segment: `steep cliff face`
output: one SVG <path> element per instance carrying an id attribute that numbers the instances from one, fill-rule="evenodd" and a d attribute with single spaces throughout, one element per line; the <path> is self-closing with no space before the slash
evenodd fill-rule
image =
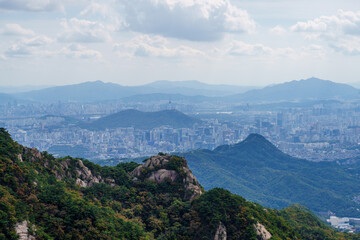
<path id="1" fill-rule="evenodd" d="M 131 175 L 133 178 L 134 182 L 147 180 L 149 181 L 153 181 L 159 184 L 163 183 L 164 181 L 168 181 L 181 183 L 185 190 L 184 193 L 184 200 L 191 200 L 203 193 L 203 189 L 189 168 L 185 159 L 181 157 L 164 154 L 166 155 L 159 155 L 150 157 L 143 165 L 141 165 L 134 169 Z"/>

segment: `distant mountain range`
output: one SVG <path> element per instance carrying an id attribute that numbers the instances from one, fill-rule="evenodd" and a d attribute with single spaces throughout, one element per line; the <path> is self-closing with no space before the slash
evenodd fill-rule
<path id="1" fill-rule="evenodd" d="M 359 207 L 352 199 L 360 193 L 360 179 L 358 174 L 354 173 L 349 165 L 340 165 L 334 162 L 312 162 L 295 158 L 283 153 L 263 137 L 257 134 L 251 134 L 244 141 L 234 145 L 227 145 L 221 146 L 212 151 L 208 150 L 194 150 L 180 155 L 185 157 L 193 172 L 206 189 L 210 189 L 214 187 L 222 187 L 242 196 L 251 201 L 257 202 L 265 206 L 275 208 L 283 208 L 298 202 L 316 212 L 326 212 L 330 210 L 341 216 L 360 216 Z"/>
<path id="2" fill-rule="evenodd" d="M 29 85 L 25 85 L 23 86 L 0 86 L 0 92 L 5 93 L 11 94 L 16 93 L 26 92 L 43 89 L 51 87 L 53 87 L 54 86 L 46 85 L 33 85 L 35 86 Z"/>
<path id="3" fill-rule="evenodd" d="M 189 96 L 187 96 L 180 94 L 158 93 L 153 93 L 149 94 L 143 94 L 126 97 L 121 99 L 122 102 L 127 103 L 140 103 L 159 102 L 163 101 L 166 102 L 170 100 L 173 101 L 179 101 L 191 103 L 208 102 L 216 101 L 217 100 L 221 99 L 221 97 L 209 97 L 201 95 Z"/>
<path id="4" fill-rule="evenodd" d="M 44 102 L 56 102 L 60 101 L 65 102 L 93 102 L 100 101 L 117 100 L 137 95 L 152 94 L 179 94 L 185 96 L 192 96 L 201 95 L 209 97 L 230 95 L 236 93 L 241 93 L 256 87 L 247 87 L 224 85 L 212 85 L 203 83 L 196 81 L 173 82 L 169 81 L 160 81 L 149 84 L 138 86 L 124 86 L 113 83 L 105 83 L 101 81 L 96 81 L 94 82 L 86 82 L 77 84 L 53 87 L 20 93 L 12 94 L 15 98 L 33 101 Z"/>
<path id="5" fill-rule="evenodd" d="M 211 97 L 216 97 L 225 96 L 233 94 L 237 94 L 246 92 L 246 91 L 258 88 L 253 86 L 238 86 L 234 85 L 214 84 L 208 84 L 200 82 L 195 80 L 189 81 L 171 81 L 161 80 L 163 81 L 158 81 L 145 85 L 145 87 L 152 87 L 150 88 L 161 90 L 162 93 L 169 93 L 178 94 L 189 95 L 193 96 L 200 95 Z"/>
<path id="6" fill-rule="evenodd" d="M 127 87 L 112 83 L 105 83 L 101 81 L 96 81 L 94 82 L 87 82 L 78 84 L 61 86 L 54 87 L 33 91 L 21 93 L 13 94 L 16 98 L 42 102 L 59 102 L 57 101 L 66 102 L 94 102 L 99 101 L 114 100 L 138 94 L 139 92 L 143 92 L 147 90 L 140 87 Z"/>
<path id="7" fill-rule="evenodd" d="M 156 127 L 165 126 L 169 126 L 175 128 L 192 128 L 195 123 L 201 123 L 201 120 L 188 116 L 183 113 L 176 110 L 166 110 L 155 112 L 144 112 L 132 109 L 121 111 L 120 112 L 103 117 L 91 123 L 87 124 L 82 124 L 81 127 L 91 129 L 109 129 L 113 128 L 126 127 L 133 127 L 139 129 L 151 129 Z"/>
<path id="8" fill-rule="evenodd" d="M 321 100 L 327 100 L 331 99 L 340 100 L 347 100 L 360 99 L 360 90 L 348 85 L 315 78 L 310 79 L 294 81 L 269 86 L 259 89 L 252 87 L 225 85 L 215 85 L 207 84 L 197 81 L 159 81 L 144 85 L 138 86 L 123 86 L 113 83 L 105 83 L 101 81 L 89 82 L 71 85 L 53 87 L 37 90 L 11 94 L 11 97 L 18 100 L 24 100 L 36 102 L 94 102 L 114 100 L 126 102 L 136 102 L 136 103 L 161 101 L 171 99 L 196 103 L 216 101 L 218 102 L 237 103 L 281 102 L 288 101 Z"/>
<path id="9" fill-rule="evenodd" d="M 331 81 L 318 79 L 319 78 L 310 78 L 310 79 L 294 81 L 284 83 L 270 86 L 260 89 L 256 89 L 248 91 L 246 93 L 225 97 L 229 101 L 265 102 L 291 101 L 308 100 L 339 99 L 345 100 L 356 99 L 360 99 L 360 90 L 346 84 L 336 83 Z"/>

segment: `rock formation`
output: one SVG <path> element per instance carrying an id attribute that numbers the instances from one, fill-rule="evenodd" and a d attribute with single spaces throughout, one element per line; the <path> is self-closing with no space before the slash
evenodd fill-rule
<path id="1" fill-rule="evenodd" d="M 28 230 L 29 230 L 28 223 L 25 219 L 24 221 L 20 222 L 15 225 L 15 230 L 17 234 L 18 236 L 19 234 L 19 240 L 34 240 L 36 239 L 35 236 L 31 235 Z"/>
<path id="2" fill-rule="evenodd" d="M 258 222 L 257 223 L 253 225 L 255 229 L 259 240 L 269 240 L 272 236 L 270 232 L 268 232 L 264 225 L 263 225 Z"/>
<path id="3" fill-rule="evenodd" d="M 219 222 L 219 225 L 216 231 L 215 235 L 214 240 L 226 240 L 227 238 L 227 232 L 226 227 L 221 223 L 223 222 Z"/>
<path id="4" fill-rule="evenodd" d="M 134 179 L 134 181 L 141 181 L 145 180 L 154 181 L 160 184 L 166 180 L 175 181 L 179 181 L 182 183 L 185 190 L 184 199 L 191 200 L 197 196 L 201 195 L 203 192 L 202 188 L 196 178 L 192 173 L 187 164 L 187 161 L 181 157 L 164 154 L 150 157 L 145 163 L 146 164 L 141 165 L 134 169 L 131 175 Z"/>

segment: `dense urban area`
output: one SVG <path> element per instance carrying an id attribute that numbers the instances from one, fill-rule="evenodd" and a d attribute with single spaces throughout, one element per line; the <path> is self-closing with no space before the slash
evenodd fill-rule
<path id="1" fill-rule="evenodd" d="M 300 103 L 282 104 L 228 104 L 202 103 L 191 105 L 187 103 L 166 101 L 154 104 L 129 104 L 118 102 L 84 104 L 76 103 L 34 104 L 9 103 L 1 106 L 2 115 L 0 125 L 8 129 L 14 139 L 25 146 L 34 147 L 58 155 L 75 154 L 92 159 L 129 158 L 152 155 L 161 152 L 179 152 L 202 148 L 207 149 L 212 149 L 224 144 L 234 144 L 244 139 L 251 133 L 259 133 L 268 139 L 283 151 L 293 156 L 314 161 L 330 161 L 358 156 L 360 149 L 360 102 L 344 102 L 332 100 Z M 113 129 L 94 130 L 82 128 L 79 122 L 90 122 L 104 116 L 130 108 L 139 110 L 156 111 L 167 109 L 175 109 L 203 121 L 188 128 L 174 128 L 166 125 L 150 129 L 137 129 L 133 127 L 125 127 Z"/>

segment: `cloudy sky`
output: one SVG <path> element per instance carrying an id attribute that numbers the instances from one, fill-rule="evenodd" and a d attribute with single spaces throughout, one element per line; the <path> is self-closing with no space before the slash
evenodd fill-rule
<path id="1" fill-rule="evenodd" d="M 204 82 L 243 85 L 264 85 L 311 77 L 313 76 L 338 82 L 360 82 L 360 0 L 169 0 L 7 0 L 0 0 L 0 85 L 60 85 L 99 80 L 127 85 L 137 85 L 159 80 L 198 80 Z"/>

